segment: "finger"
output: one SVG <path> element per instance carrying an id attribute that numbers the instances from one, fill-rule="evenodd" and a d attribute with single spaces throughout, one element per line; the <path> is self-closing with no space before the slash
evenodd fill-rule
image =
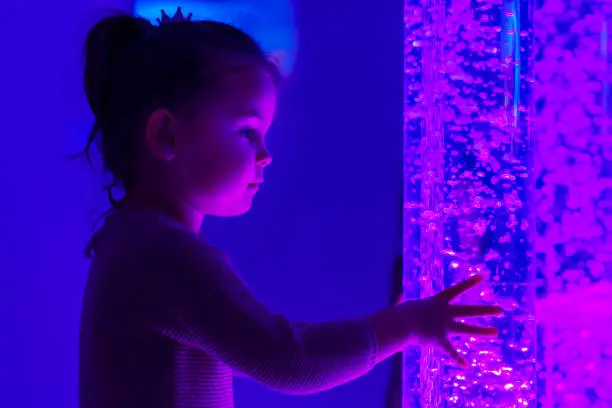
<path id="1" fill-rule="evenodd" d="M 500 306 L 482 305 L 454 305 L 450 307 L 450 312 L 453 317 L 469 317 L 490 316 L 494 316 L 503 314 L 503 310 Z"/>
<path id="2" fill-rule="evenodd" d="M 449 357 L 457 363 L 462 367 L 467 368 L 468 366 L 467 362 L 464 358 L 460 356 L 458 352 L 452 345 L 448 338 L 446 338 L 440 341 L 440 345 L 449 356 Z"/>
<path id="3" fill-rule="evenodd" d="M 463 293 L 477 285 L 484 279 L 479 275 L 475 275 L 445 290 L 437 295 L 447 301 L 451 301 L 458 296 Z"/>
<path id="4" fill-rule="evenodd" d="M 459 322 L 451 322 L 449 326 L 449 331 L 453 333 L 466 334 L 482 336 L 497 336 L 499 333 L 498 329 L 491 327 L 487 327 L 477 326 Z"/>

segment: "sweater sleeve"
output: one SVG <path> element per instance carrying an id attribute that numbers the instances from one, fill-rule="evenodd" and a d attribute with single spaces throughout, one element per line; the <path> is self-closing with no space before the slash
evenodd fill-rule
<path id="1" fill-rule="evenodd" d="M 146 323 L 162 335 L 187 346 L 199 349 L 217 358 L 235 370 L 277 391 L 290 394 L 311 394 L 332 388 L 358 378 L 371 370 L 376 363 L 377 343 L 375 332 L 365 319 L 350 319 L 325 323 L 293 323 L 282 315 L 274 313 L 254 297 L 223 253 L 184 231 L 169 231 L 160 243 L 151 247 L 149 259 L 154 260 L 144 277 L 143 310 Z"/>

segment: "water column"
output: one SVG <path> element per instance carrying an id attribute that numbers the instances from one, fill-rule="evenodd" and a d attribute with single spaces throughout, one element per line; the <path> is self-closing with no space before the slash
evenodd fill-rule
<path id="1" fill-rule="evenodd" d="M 407 298 L 424 298 L 477 272 L 484 277 L 487 284 L 460 300 L 473 303 L 494 302 L 506 307 L 507 313 L 494 323 L 501 331 L 498 339 L 452 338 L 453 342 L 471 365 L 467 370 L 448 363 L 438 350 L 429 347 L 411 348 L 404 353 L 403 407 L 536 407 L 535 318 L 535 269 L 532 261 L 535 226 L 533 208 L 534 193 L 532 112 L 533 56 L 532 5 L 529 0 L 405 0 L 405 67 L 404 266 L 404 293 Z"/>
<path id="2" fill-rule="evenodd" d="M 611 92 L 610 25 L 612 21 L 611 1 L 577 0 L 544 0 L 534 12 L 536 48 L 534 97 L 535 105 L 535 128 L 537 136 L 535 171 L 537 182 L 536 207 L 537 225 L 536 248 L 538 287 L 537 317 L 539 324 L 539 399 L 543 408 L 571 408 L 612 407 L 612 177 Z"/>

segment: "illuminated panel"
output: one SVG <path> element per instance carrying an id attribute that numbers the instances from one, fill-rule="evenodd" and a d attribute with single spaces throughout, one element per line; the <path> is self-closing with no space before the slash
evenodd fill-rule
<path id="1" fill-rule="evenodd" d="M 608 34 L 612 15 L 609 2 L 586 0 L 543 0 L 534 14 L 536 47 L 534 97 L 536 106 L 535 127 L 538 142 L 536 152 L 537 202 L 537 229 L 536 248 L 538 280 L 542 283 L 538 290 L 537 317 L 539 322 L 540 356 L 539 389 L 542 408 L 567 408 L 612 407 L 612 235 L 612 141 L 610 131 L 610 63 Z"/>
<path id="2" fill-rule="evenodd" d="M 426 297 L 475 273 L 483 275 L 486 282 L 481 291 L 469 294 L 461 300 L 472 302 L 495 302 L 505 307 L 508 312 L 494 323 L 502 334 L 495 340 L 460 337 L 452 339 L 471 364 L 466 370 L 447 364 L 439 351 L 427 347 L 407 350 L 404 356 L 403 407 L 536 407 L 536 371 L 535 272 L 532 249 L 535 226 L 533 208 L 535 181 L 533 170 L 533 136 L 530 128 L 532 69 L 532 6 L 528 0 L 422 0 L 405 0 L 405 110 L 404 291 L 408 298 Z"/>
<path id="3" fill-rule="evenodd" d="M 202 1 L 192 0 L 176 2 L 165 0 L 134 0 L 134 13 L 148 19 L 154 23 L 164 9 L 171 17 L 180 5 L 185 15 L 192 13 L 193 20 L 211 20 L 224 22 L 235 26 L 245 31 L 259 42 L 263 49 L 279 61 L 280 67 L 284 74 L 289 74 L 293 67 L 295 59 L 297 44 L 297 38 L 291 0 L 232 1 L 220 0 L 214 0 Z"/>

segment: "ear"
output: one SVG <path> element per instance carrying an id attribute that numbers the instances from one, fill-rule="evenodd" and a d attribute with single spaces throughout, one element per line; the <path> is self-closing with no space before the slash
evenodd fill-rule
<path id="1" fill-rule="evenodd" d="M 146 146 L 152 155 L 160 159 L 167 161 L 172 160 L 175 156 L 175 137 L 177 125 L 177 121 L 173 114 L 166 109 L 157 109 L 149 115 L 146 122 L 145 135 Z"/>

